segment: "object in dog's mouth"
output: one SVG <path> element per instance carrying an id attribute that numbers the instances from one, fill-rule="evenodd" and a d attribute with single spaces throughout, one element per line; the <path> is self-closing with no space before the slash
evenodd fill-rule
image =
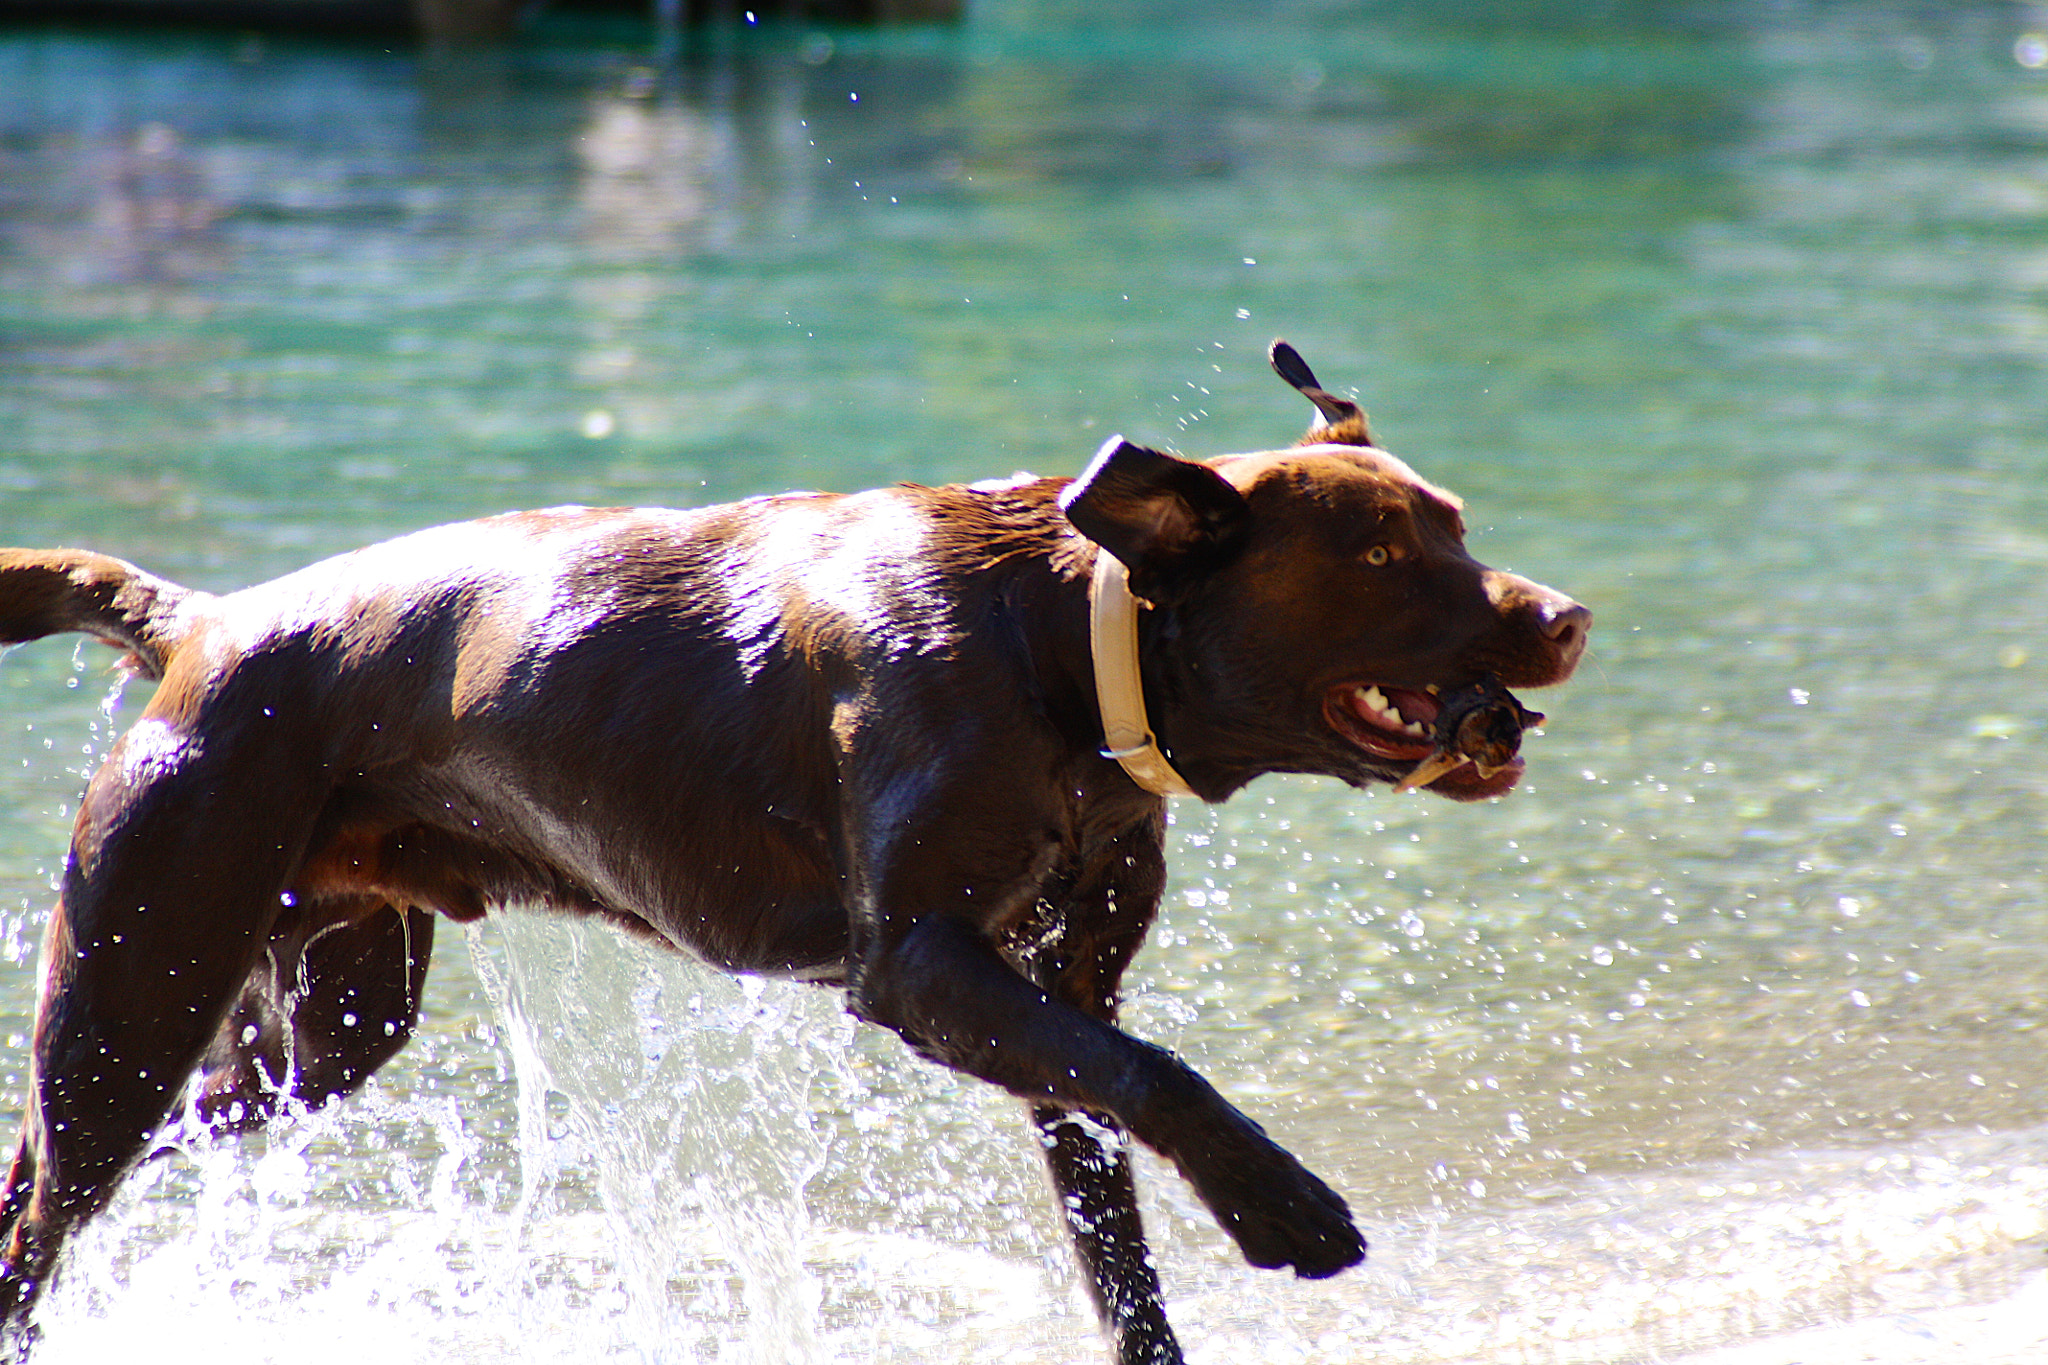
<path id="1" fill-rule="evenodd" d="M 1489 676 L 1476 683 L 1438 696 L 1440 710 L 1433 729 L 1435 751 L 1396 786 L 1403 793 L 1421 788 L 1470 762 L 1484 778 L 1509 764 L 1517 755 L 1523 732 L 1542 723 L 1544 715 L 1526 709 L 1495 677 Z"/>

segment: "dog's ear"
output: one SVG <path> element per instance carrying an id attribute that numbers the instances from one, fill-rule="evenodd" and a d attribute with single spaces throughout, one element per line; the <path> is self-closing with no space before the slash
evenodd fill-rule
<path id="1" fill-rule="evenodd" d="M 1237 543 L 1250 514 L 1243 495 L 1210 466 L 1129 442 L 1117 435 L 1105 442 L 1084 472 L 1061 493 L 1060 506 L 1080 533 L 1111 553 L 1130 570 L 1133 590 L 1143 597 L 1169 585 L 1180 576 L 1213 563 Z"/>
<path id="2" fill-rule="evenodd" d="M 1269 360 L 1276 373 L 1315 405 L 1323 420 L 1312 426 L 1300 444 L 1350 444 L 1369 446 L 1374 444 L 1364 412 L 1356 402 L 1329 393 L 1321 387 L 1312 371 L 1297 351 L 1284 340 L 1276 339 L 1269 348 Z"/>

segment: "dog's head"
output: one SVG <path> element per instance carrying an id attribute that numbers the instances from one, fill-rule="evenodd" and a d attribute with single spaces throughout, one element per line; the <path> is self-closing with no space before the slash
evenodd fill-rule
<path id="1" fill-rule="evenodd" d="M 1199 794 L 1217 800 L 1264 772 L 1295 771 L 1333 775 L 1357 785 L 1402 782 L 1433 754 L 1439 695 L 1490 679 L 1507 688 L 1541 688 L 1569 678 L 1583 650 L 1590 621 L 1587 609 L 1549 587 L 1481 565 L 1466 551 L 1460 501 L 1374 445 L 1358 405 L 1324 392 L 1293 349 L 1276 342 L 1274 368 L 1316 405 L 1323 420 L 1293 449 L 1195 461 L 1112 438 L 1061 498 L 1071 523 L 1128 567 L 1131 591 L 1155 608 L 1146 627 L 1158 737 Z M 1433 792 L 1464 801 L 1505 794 L 1524 765 L 1518 757 L 1487 772 L 1464 764 L 1424 784 Z"/>

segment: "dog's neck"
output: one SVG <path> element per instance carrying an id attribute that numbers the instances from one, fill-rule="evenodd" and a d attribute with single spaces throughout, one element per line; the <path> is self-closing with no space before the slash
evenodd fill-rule
<path id="1" fill-rule="evenodd" d="M 1139 786 L 1158 796 L 1187 796 L 1195 794 L 1158 745 L 1149 728 L 1138 655 L 1138 612 L 1144 604 L 1129 590 L 1127 568 L 1106 550 L 1098 550 L 1090 588 L 1090 647 L 1105 741 L 1103 756 L 1115 759 Z"/>

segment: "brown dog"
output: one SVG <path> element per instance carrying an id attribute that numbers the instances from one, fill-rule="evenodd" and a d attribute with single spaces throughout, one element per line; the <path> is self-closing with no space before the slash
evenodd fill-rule
<path id="1" fill-rule="evenodd" d="M 842 985 L 855 1015 L 898 1032 L 918 1052 L 1027 1100 L 1098 1306 L 1124 1365 L 1180 1360 L 1140 1229 L 1123 1133 L 1171 1159 L 1252 1264 L 1325 1277 L 1358 1262 L 1366 1249 L 1342 1200 L 1176 1057 L 1114 1027 L 1118 982 L 1152 922 L 1164 884 L 1162 789 L 1219 801 L 1269 771 L 1398 784 L 1431 761 L 1430 789 L 1460 800 L 1505 794 L 1522 762 L 1463 762 L 1433 735 L 1442 690 L 1560 683 L 1581 655 L 1590 614 L 1567 597 L 1469 558 L 1456 500 L 1374 447 L 1357 406 L 1323 391 L 1292 349 L 1276 342 L 1274 365 L 1323 415 L 1298 448 L 1195 462 L 1112 439 L 1079 479 L 763 498 L 691 511 L 552 509 L 427 530 L 219 598 L 179 588 L 111 557 L 78 551 L 0 551 L 0 642 L 82 630 L 123 648 L 157 693 L 89 783 L 45 943 L 26 1125 L 0 1208 L 0 1311 L 18 1355 L 33 1341 L 29 1315 L 66 1235 L 100 1210 L 157 1128 L 187 1100 L 218 1126 L 260 1124 L 285 1095 L 310 1106 L 347 1093 L 399 1049 L 414 1024 L 436 911 L 463 922 L 510 901 L 596 914 L 730 970 Z"/>

